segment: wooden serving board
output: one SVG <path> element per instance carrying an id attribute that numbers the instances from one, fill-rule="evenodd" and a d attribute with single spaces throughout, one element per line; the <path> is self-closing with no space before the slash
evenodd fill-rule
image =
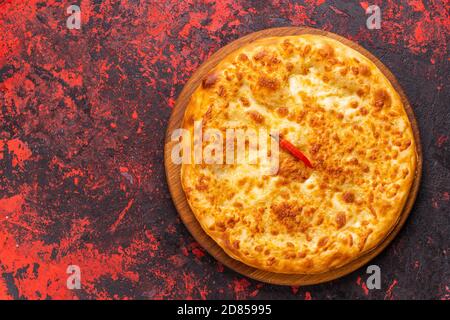
<path id="1" fill-rule="evenodd" d="M 332 33 L 316 29 L 299 27 L 285 27 L 263 30 L 247 35 L 232 42 L 216 52 L 196 70 L 184 87 L 178 98 L 170 118 L 166 135 L 165 146 L 165 166 L 168 184 L 171 195 L 182 220 L 196 241 L 215 258 L 226 266 L 244 275 L 254 279 L 272 284 L 297 286 L 316 284 L 332 280 L 348 274 L 364 265 L 380 253 L 396 236 L 404 224 L 411 210 L 418 192 L 421 178 L 422 166 L 422 153 L 418 126 L 412 109 L 404 93 L 393 74 L 376 58 L 369 52 L 357 44 L 347 39 Z M 202 80 L 222 59 L 235 50 L 257 39 L 275 36 L 288 36 L 301 34 L 320 34 L 338 40 L 356 50 L 374 62 L 390 81 L 401 97 L 411 123 L 416 143 L 417 160 L 417 168 L 414 181 L 404 208 L 396 224 L 391 231 L 379 245 L 358 258 L 339 268 L 320 274 L 286 274 L 274 273 L 254 268 L 232 258 L 225 253 L 218 244 L 205 233 L 188 205 L 181 183 L 180 176 L 181 165 L 174 165 L 171 160 L 171 150 L 175 142 L 169 141 L 173 130 L 180 128 L 186 107 L 194 90 L 200 85 Z"/>

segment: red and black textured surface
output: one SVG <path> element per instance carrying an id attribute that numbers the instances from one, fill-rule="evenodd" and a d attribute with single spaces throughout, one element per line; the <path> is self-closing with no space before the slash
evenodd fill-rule
<path id="1" fill-rule="evenodd" d="M 377 1 L 273 0 L 269 1 L 193 0 L 68 1 L 0 0 L 0 299 L 99 298 L 186 298 L 203 299 L 224 298 L 305 299 L 340 298 L 415 299 L 419 298 L 450 299 L 449 243 L 450 142 L 449 138 L 448 37 L 449 28 L 448 1 Z M 364 268 L 336 281 L 311 287 L 281 287 L 256 282 L 226 269 L 203 251 L 184 228 L 172 204 L 166 185 L 163 162 L 163 142 L 167 122 L 177 94 L 198 65 L 220 47 L 245 34 L 270 27 L 304 25 L 319 28 L 337 33 L 358 42 L 377 56 L 392 70 L 405 90 L 416 113 L 421 131 L 424 155 L 423 183 L 416 204 L 404 228 L 391 246 L 372 262 L 382 269 L 382 290 L 368 290 L 365 284 L 367 276 Z M 367 30 L 365 8 L 372 4 L 379 4 L 382 14 L 382 29 Z M 66 267 L 72 264 L 79 265 L 82 273 L 82 290 L 66 289 Z M 82 15 L 81 30 L 68 30 L 66 8 L 72 4 L 79 4 Z"/>

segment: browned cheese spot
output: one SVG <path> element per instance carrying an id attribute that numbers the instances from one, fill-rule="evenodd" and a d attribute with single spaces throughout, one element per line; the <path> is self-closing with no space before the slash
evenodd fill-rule
<path id="1" fill-rule="evenodd" d="M 374 98 L 373 103 L 376 110 L 380 110 L 383 108 L 389 108 L 391 105 L 391 98 L 387 91 L 383 89 L 377 89 L 374 94 Z"/>
<path id="2" fill-rule="evenodd" d="M 249 116 L 251 117 L 253 121 L 259 124 L 265 123 L 264 122 L 265 118 L 263 118 L 265 117 L 258 112 L 258 111 L 253 110 L 248 112 Z"/>
<path id="3" fill-rule="evenodd" d="M 346 216 L 344 212 L 340 212 L 336 214 L 336 222 L 338 229 L 342 228 L 346 223 Z"/>
<path id="4" fill-rule="evenodd" d="M 347 203 L 353 203 L 355 201 L 355 197 L 353 193 L 351 192 L 345 192 L 343 195 L 343 200 Z"/>
<path id="5" fill-rule="evenodd" d="M 269 78 L 265 76 L 260 76 L 258 80 L 258 85 L 261 87 L 269 89 L 274 91 L 278 89 L 280 85 L 278 80 L 276 79 Z"/>

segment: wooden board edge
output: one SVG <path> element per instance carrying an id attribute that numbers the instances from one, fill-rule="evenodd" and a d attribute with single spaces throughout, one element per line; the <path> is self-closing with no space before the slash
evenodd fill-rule
<path id="1" fill-rule="evenodd" d="M 350 40 L 330 32 L 312 28 L 294 27 L 284 27 L 261 30 L 247 35 L 233 41 L 220 49 L 213 54 L 198 68 L 187 82 L 181 92 L 172 111 L 166 133 L 164 148 L 164 162 L 169 189 L 176 208 L 183 222 L 196 241 L 217 260 L 229 268 L 250 278 L 272 284 L 283 285 L 312 285 L 334 280 L 344 276 L 360 268 L 381 253 L 394 239 L 405 223 L 414 204 L 418 193 L 421 180 L 423 160 L 420 133 L 415 115 L 406 95 L 395 77 L 384 64 L 367 50 Z M 207 72 L 216 66 L 222 58 L 246 43 L 269 36 L 283 36 L 305 34 L 324 35 L 339 41 L 358 51 L 372 61 L 386 76 L 400 96 L 411 124 L 416 144 L 416 173 L 407 199 L 397 222 L 391 230 L 379 244 L 359 257 L 345 265 L 321 274 L 288 274 L 274 273 L 254 268 L 232 258 L 224 252 L 220 246 L 204 232 L 191 210 L 181 187 L 180 170 L 182 166 L 171 163 L 170 158 L 172 143 L 170 137 L 172 131 L 180 127 L 187 104 L 191 95 Z"/>

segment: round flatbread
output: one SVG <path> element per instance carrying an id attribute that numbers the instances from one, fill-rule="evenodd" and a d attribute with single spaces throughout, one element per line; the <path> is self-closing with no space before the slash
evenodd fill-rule
<path id="1" fill-rule="evenodd" d="M 189 144 L 194 148 L 194 126 L 200 120 L 202 132 L 212 129 L 225 133 L 227 129 L 277 130 L 282 138 L 298 148 L 314 165 L 310 168 L 283 147 L 279 153 L 278 170 L 274 173 L 261 174 L 261 162 L 225 164 L 211 163 L 206 155 L 199 164 L 194 151 L 188 156 L 192 160 L 182 164 L 181 180 L 189 205 L 205 232 L 221 246 L 228 255 L 248 265 L 271 272 L 307 274 L 322 273 L 344 265 L 379 244 L 395 225 L 401 213 L 414 178 L 416 165 L 416 148 L 411 125 L 399 95 L 376 65 L 357 51 L 338 41 L 324 36 L 307 34 L 296 36 L 266 38 L 255 41 L 230 54 L 209 73 L 193 94 L 185 112 L 183 126 L 190 134 Z M 209 144 L 217 143 L 218 136 L 200 141 L 205 154 Z M 226 154 L 225 141 L 222 148 Z"/>

